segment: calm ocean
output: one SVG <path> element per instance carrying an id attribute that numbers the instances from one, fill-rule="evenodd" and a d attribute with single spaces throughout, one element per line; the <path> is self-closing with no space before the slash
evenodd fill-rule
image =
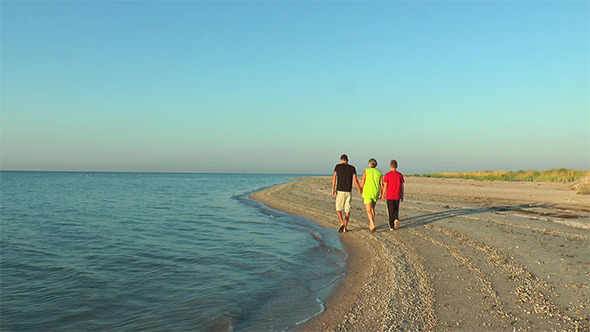
<path id="1" fill-rule="evenodd" d="M 323 302 L 343 274 L 346 257 L 336 231 L 320 227 L 309 219 L 276 211 L 248 198 L 248 194 L 262 188 L 289 181 L 286 175 L 83 173 L 31 172 L 0 172 L 0 235 L 0 331 L 114 331 L 143 330 L 191 331 L 290 330 L 323 310 Z"/>

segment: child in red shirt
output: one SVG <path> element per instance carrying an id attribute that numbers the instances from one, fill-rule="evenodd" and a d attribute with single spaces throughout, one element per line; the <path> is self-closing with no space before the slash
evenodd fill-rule
<path id="1" fill-rule="evenodd" d="M 387 205 L 389 217 L 390 231 L 392 231 L 399 228 L 399 207 L 400 201 L 403 201 L 404 187 L 405 180 L 402 174 L 396 170 L 398 166 L 397 160 L 391 160 L 390 165 L 391 171 L 384 176 L 383 181 L 382 199 L 387 201 Z"/>

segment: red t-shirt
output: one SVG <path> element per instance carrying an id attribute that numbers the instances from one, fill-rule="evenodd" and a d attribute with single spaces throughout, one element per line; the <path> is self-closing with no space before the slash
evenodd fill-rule
<path id="1" fill-rule="evenodd" d="M 397 171 L 389 171 L 384 177 L 384 182 L 388 184 L 387 189 L 386 195 L 386 199 L 391 200 L 400 200 L 401 184 L 405 182 L 403 175 Z"/>

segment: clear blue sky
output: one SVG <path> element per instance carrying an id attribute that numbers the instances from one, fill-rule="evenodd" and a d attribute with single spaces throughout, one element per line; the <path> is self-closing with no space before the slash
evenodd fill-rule
<path id="1" fill-rule="evenodd" d="M 301 2 L 95 1 L 1 1 L 1 170 L 58 170 L 307 173 L 330 174 L 342 153 L 348 153 L 352 164 L 363 170 L 369 157 L 375 157 L 384 171 L 391 158 L 398 159 L 402 173 L 446 171 L 590 168 L 590 1 L 305 1 Z"/>

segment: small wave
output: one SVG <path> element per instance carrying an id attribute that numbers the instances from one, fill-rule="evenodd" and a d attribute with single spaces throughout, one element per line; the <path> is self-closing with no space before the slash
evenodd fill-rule
<path id="1" fill-rule="evenodd" d="M 299 326 L 304 324 L 310 321 L 310 320 L 324 312 L 325 312 L 326 309 L 325 302 L 318 297 L 316 297 L 316 301 L 320 304 L 321 309 L 316 313 L 309 317 L 301 320 L 295 323 L 295 326 Z M 287 331 L 288 329 L 284 330 Z"/>
<path id="2" fill-rule="evenodd" d="M 159 210 L 171 210 L 171 207 L 167 206 L 149 206 L 146 208 L 150 209 Z"/>

